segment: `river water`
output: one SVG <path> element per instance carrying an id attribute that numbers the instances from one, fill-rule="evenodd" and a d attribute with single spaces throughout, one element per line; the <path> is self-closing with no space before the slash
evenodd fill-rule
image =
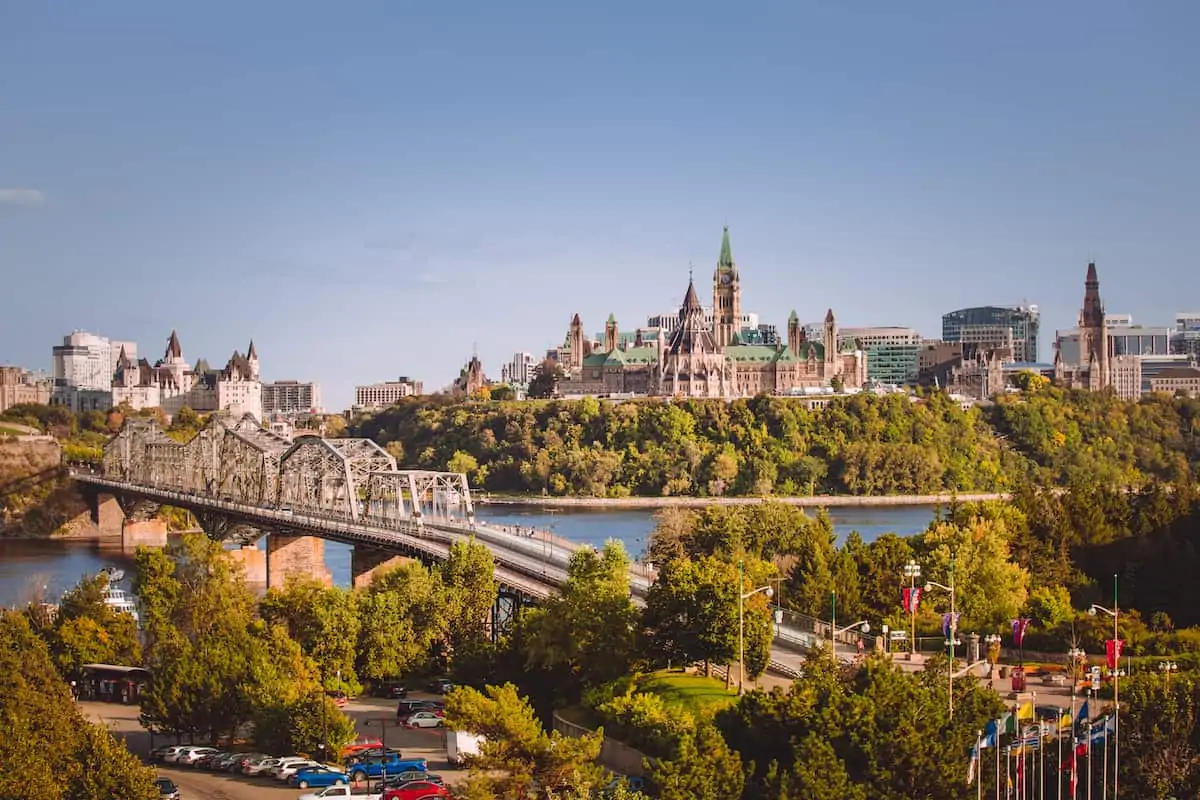
<path id="1" fill-rule="evenodd" d="M 87 574 L 93 574 L 106 565 L 129 570 L 133 555 L 107 543 L 61 540 L 0 540 L 0 607 L 25 603 L 39 591 L 52 600 Z M 653 512 L 648 510 L 561 509 L 552 513 L 544 507 L 526 506 L 485 506 L 477 506 L 477 520 L 491 524 L 552 529 L 558 535 L 581 543 L 599 546 L 612 537 L 621 540 L 632 555 L 641 554 L 655 525 Z M 829 512 L 840 540 L 856 529 L 867 542 L 886 532 L 909 535 L 925 530 L 936 510 L 928 506 L 832 508 Z M 326 541 L 326 561 L 336 584 L 344 586 L 350 583 L 350 546 Z"/>

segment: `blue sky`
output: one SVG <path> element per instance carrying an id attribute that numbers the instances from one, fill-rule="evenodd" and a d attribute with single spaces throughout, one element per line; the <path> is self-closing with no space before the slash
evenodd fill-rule
<path id="1" fill-rule="evenodd" d="M 75 327 L 137 341 L 143 355 L 159 355 L 172 328 L 178 328 L 186 356 L 220 362 L 255 338 L 266 378 L 318 379 L 332 408 L 348 404 L 354 384 L 413 374 L 435 387 L 450 380 L 476 346 L 491 376 L 516 349 L 537 352 L 560 340 L 576 310 L 594 332 L 613 311 L 626 329 L 681 302 L 691 261 L 707 293 L 723 223 L 729 223 L 743 283 L 743 306 L 782 326 L 791 308 L 813 321 L 831 306 L 843 324 L 903 324 L 938 336 L 941 312 L 977 304 L 1035 302 L 1043 309 L 1042 352 L 1048 355 L 1054 329 L 1075 322 L 1087 259 L 1097 260 L 1107 307 L 1149 324 L 1200 306 L 1196 258 L 1200 211 L 1200 53 L 1194 45 L 1200 10 L 1195 2 L 747 2 L 375 2 L 0 2 L 0 361 L 48 369 L 52 344 Z"/>

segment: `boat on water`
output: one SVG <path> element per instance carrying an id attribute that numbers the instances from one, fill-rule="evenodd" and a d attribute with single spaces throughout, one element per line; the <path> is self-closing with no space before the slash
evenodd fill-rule
<path id="1" fill-rule="evenodd" d="M 103 597 L 105 603 L 111 608 L 116 611 L 130 614 L 136 621 L 140 622 L 140 617 L 137 609 L 135 600 L 127 594 L 123 589 L 110 587 L 105 590 Z"/>
<path id="2" fill-rule="evenodd" d="M 100 569 L 100 574 L 107 576 L 110 585 L 117 583 L 124 580 L 125 574 L 123 570 L 112 566 L 108 566 Z"/>

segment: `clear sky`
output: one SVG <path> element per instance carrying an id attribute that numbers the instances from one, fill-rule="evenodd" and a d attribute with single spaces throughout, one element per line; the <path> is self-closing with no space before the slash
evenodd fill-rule
<path id="1" fill-rule="evenodd" d="M 783 327 L 789 310 L 816 321 L 832 306 L 842 325 L 907 324 L 936 337 L 943 312 L 970 305 L 1035 302 L 1043 309 L 1042 356 L 1048 361 L 1054 329 L 1075 324 L 1088 258 L 1097 260 L 1107 309 L 1159 324 L 1200 305 L 1196 239 L 1200 233 L 1200 4 L 1194 0 L 1018 2 L 573 1 L 79 2 L 0 0 L 0 361 L 48 369 L 51 345 L 75 328 L 138 341 L 142 355 L 160 356 L 171 328 L 178 328 L 186 357 L 219 364 L 254 337 L 265 377 L 321 381 L 328 407 L 348 405 L 354 384 L 411 374 L 433 388 L 451 380 L 476 346 L 490 376 L 517 349 L 537 353 L 562 340 L 574 311 L 596 332 L 611 311 L 628 330 L 682 301 L 690 261 L 707 295 L 725 221 L 743 279 L 743 307 Z"/>

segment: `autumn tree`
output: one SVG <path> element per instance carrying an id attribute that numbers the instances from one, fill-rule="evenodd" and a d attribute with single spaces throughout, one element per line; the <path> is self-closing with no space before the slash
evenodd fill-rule
<path id="1" fill-rule="evenodd" d="M 602 734 L 593 732 L 577 738 L 561 736 L 556 730 L 547 734 L 531 708 L 511 683 L 500 686 L 488 686 L 483 693 L 468 687 L 457 688 L 447 696 L 445 715 L 447 726 L 454 730 L 468 731 L 483 737 L 479 755 L 471 759 L 469 780 L 463 795 L 468 798 L 514 800 L 527 797 L 530 790 L 536 787 L 552 796 L 573 791 L 586 793 L 604 785 L 608 781 L 595 762 L 600 750 Z"/>
<path id="2" fill-rule="evenodd" d="M 82 664 L 101 663 L 135 666 L 141 664 L 141 648 L 138 638 L 137 623 L 132 615 L 115 610 L 104 601 L 104 594 L 108 585 L 107 574 L 83 577 L 75 587 L 64 594 L 55 617 L 44 633 L 60 673 L 68 679 L 77 678 Z"/>
<path id="3" fill-rule="evenodd" d="M 283 587 L 269 589 L 259 604 L 260 614 L 270 623 L 282 624 L 306 654 L 314 660 L 320 671 L 321 680 L 327 689 L 341 689 L 357 695 L 362 688 L 355 670 L 356 646 L 358 642 L 361 616 L 355 594 L 337 587 L 328 587 L 315 579 L 298 576 L 288 576 Z"/>

